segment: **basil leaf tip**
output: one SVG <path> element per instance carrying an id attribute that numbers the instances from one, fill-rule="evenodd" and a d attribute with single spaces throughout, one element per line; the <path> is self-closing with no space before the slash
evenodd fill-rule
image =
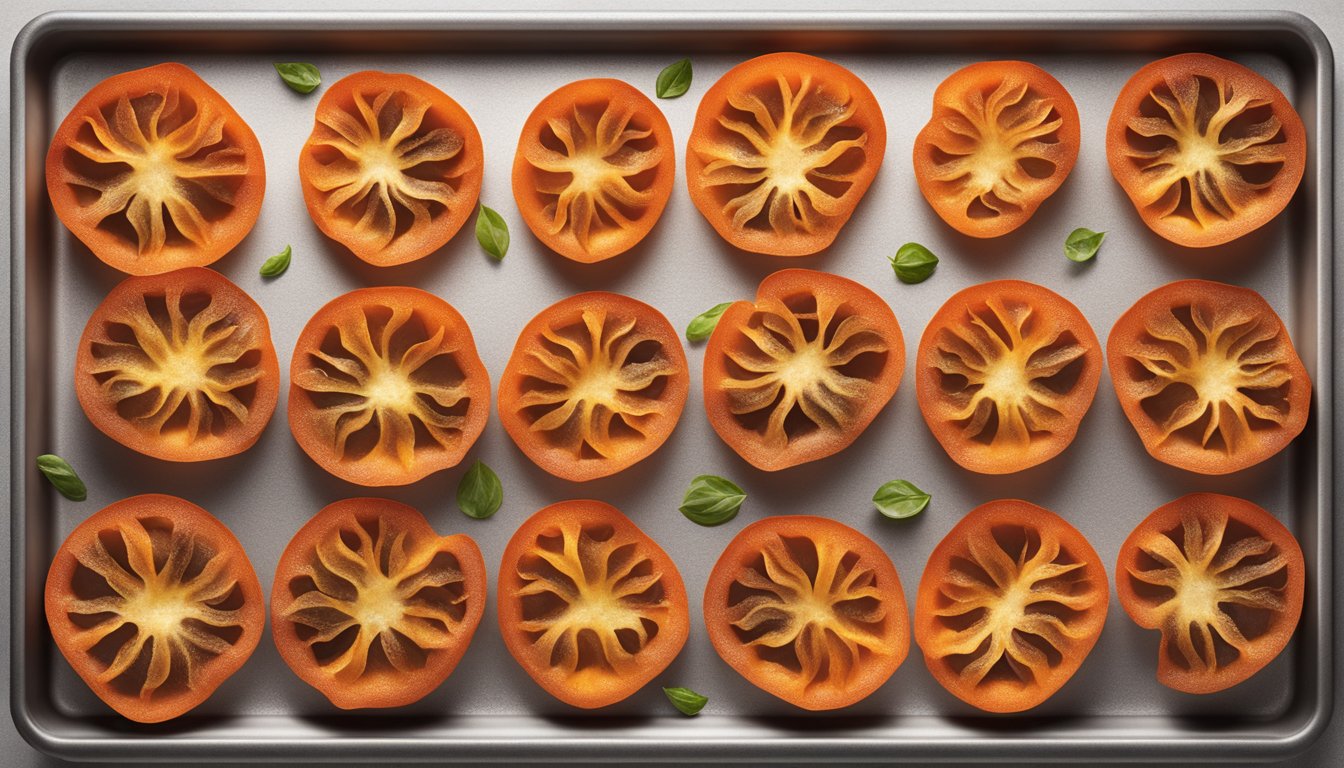
<path id="1" fill-rule="evenodd" d="M 895 256 L 890 259 L 892 267 L 898 280 L 907 284 L 915 284 L 923 282 L 931 276 L 939 263 L 939 259 L 927 248 L 917 243 L 910 242 L 903 245 L 899 248 Z"/>
<path id="2" fill-rule="evenodd" d="M 507 252 L 510 244 L 510 237 L 507 224 L 501 215 L 482 203 L 475 224 L 476 239 L 487 254 L 497 261 L 503 260 Z"/>
<path id="3" fill-rule="evenodd" d="M 747 496 L 739 486 L 724 478 L 713 475 L 701 475 L 694 478 L 686 492 L 679 510 L 691 521 L 704 526 L 715 526 L 734 519 Z"/>
<path id="4" fill-rule="evenodd" d="M 1064 251 L 1067 258 L 1074 262 L 1081 263 L 1091 260 L 1097 253 L 1105 237 L 1106 232 L 1096 232 L 1087 228 L 1078 228 L 1069 234 L 1065 240 Z"/>
<path id="5" fill-rule="evenodd" d="M 72 501 L 84 501 L 87 497 L 87 488 L 81 479 L 70 464 L 60 457 L 52 454 L 44 454 L 37 457 L 36 465 L 39 470 L 61 495 Z"/>
<path id="6" fill-rule="evenodd" d="M 663 692 L 674 707 L 684 715 L 689 716 L 698 715 L 708 702 L 708 698 L 688 688 L 682 687 L 664 687 Z"/>
<path id="7" fill-rule="evenodd" d="M 873 496 L 873 502 L 884 516 L 895 519 L 911 518 L 923 511 L 931 501 L 931 496 L 906 480 L 895 480 L 883 484 Z"/>
<path id="8" fill-rule="evenodd" d="M 497 474 L 481 461 L 477 460 L 462 477 L 456 492 L 456 501 L 461 511 L 468 516 L 477 519 L 486 519 L 496 513 L 502 504 L 503 496 L 502 484 Z"/>
<path id="9" fill-rule="evenodd" d="M 669 99 L 679 97 L 687 92 L 692 82 L 693 70 L 691 60 L 686 57 L 665 67 L 658 75 L 655 86 L 656 96 L 661 99 Z"/>
<path id="10" fill-rule="evenodd" d="M 265 278 L 271 278 L 280 276 L 289 268 L 292 257 L 292 249 L 290 245 L 286 245 L 284 249 L 279 253 L 269 258 L 264 262 L 259 271 L 260 275 Z"/>
<path id="11" fill-rule="evenodd" d="M 689 342 L 696 342 L 707 339 L 712 333 L 723 313 L 731 306 L 733 302 L 724 302 L 717 305 L 695 317 L 687 327 L 685 336 Z"/>
<path id="12" fill-rule="evenodd" d="M 321 84 L 321 77 L 318 68 L 312 64 L 301 62 L 275 62 L 274 66 L 277 72 L 286 85 L 300 94 L 309 94 Z"/>

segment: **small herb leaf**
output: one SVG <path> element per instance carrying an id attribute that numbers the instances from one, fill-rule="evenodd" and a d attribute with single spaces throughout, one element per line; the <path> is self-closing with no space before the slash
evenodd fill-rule
<path id="1" fill-rule="evenodd" d="M 487 519 L 500 509 L 503 498 L 502 484 L 496 473 L 478 459 L 469 470 L 463 475 L 456 492 L 457 503 L 462 512 L 468 516 L 477 519 Z"/>
<path id="2" fill-rule="evenodd" d="M 873 501 L 881 513 L 887 517 L 897 519 L 913 517 L 925 509 L 932 497 L 907 480 L 894 480 L 882 485 L 874 495 Z"/>
<path id="3" fill-rule="evenodd" d="M 907 284 L 915 284 L 920 283 L 929 278 L 937 267 L 939 261 L 937 257 L 925 247 L 917 243 L 912 243 L 903 244 L 898 250 L 895 256 L 890 259 L 892 267 L 898 280 Z"/>
<path id="4" fill-rule="evenodd" d="M 321 77 L 317 67 L 309 63 L 294 62 L 290 63 L 282 63 L 278 62 L 273 65 L 285 84 L 293 90 L 302 94 L 309 94 L 321 84 Z"/>
<path id="5" fill-rule="evenodd" d="M 1082 263 L 1090 260 L 1096 255 L 1105 237 L 1106 232 L 1096 232 L 1086 228 L 1078 228 L 1069 234 L 1065 241 L 1064 250 L 1066 257 L 1072 261 Z"/>
<path id="6" fill-rule="evenodd" d="M 664 687 L 663 692 L 676 709 L 686 716 L 696 716 L 708 702 L 708 698 L 690 689 L 682 687 Z"/>
<path id="7" fill-rule="evenodd" d="M 509 248 L 510 238 L 508 227 L 502 216 L 492 209 L 482 204 L 475 225 L 476 237 L 482 248 L 493 258 L 498 261 L 504 258 Z"/>
<path id="8" fill-rule="evenodd" d="M 664 68 L 659 74 L 656 81 L 656 97 L 663 99 L 669 99 L 678 97 L 686 93 L 692 83 L 692 64 L 690 58 L 684 58 Z"/>
<path id="9" fill-rule="evenodd" d="M 747 495 L 739 486 L 724 478 L 712 475 L 700 475 L 693 479 L 684 497 L 679 510 L 690 520 L 700 525 L 709 526 L 719 525 L 735 517 Z"/>
<path id="10" fill-rule="evenodd" d="M 269 258 L 264 262 L 259 271 L 261 276 L 265 278 L 273 278 L 282 275 L 288 268 L 290 264 L 292 256 L 292 251 L 291 246 L 286 245 L 284 249 L 279 253 Z"/>
<path id="11" fill-rule="evenodd" d="M 733 302 L 726 302 L 717 305 L 695 317 L 687 327 L 686 334 L 687 341 L 696 342 L 709 338 L 723 313 L 731 306 Z"/>
<path id="12" fill-rule="evenodd" d="M 36 462 L 37 467 L 52 485 L 66 498 L 72 501 L 84 501 L 87 497 L 87 488 L 70 464 L 60 457 L 52 454 L 45 454 L 37 457 Z"/>

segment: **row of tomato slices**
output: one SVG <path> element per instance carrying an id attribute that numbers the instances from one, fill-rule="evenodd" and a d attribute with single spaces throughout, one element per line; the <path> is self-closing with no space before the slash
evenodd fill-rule
<path id="1" fill-rule="evenodd" d="M 256 136 L 229 103 L 187 67 L 170 63 L 113 76 L 87 92 L 57 128 L 46 161 L 46 181 L 56 214 L 101 260 L 139 276 L 212 263 L 239 243 L 257 220 L 265 185 L 264 162 Z M 886 150 L 886 125 L 877 99 L 858 76 L 833 62 L 797 53 L 772 53 L 731 69 L 703 95 L 689 140 L 685 172 L 692 201 L 725 242 L 745 250 L 782 256 L 814 254 L 831 245 L 875 178 Z M 1194 247 L 1222 244 L 1256 229 L 1277 215 L 1294 195 L 1305 168 L 1305 128 L 1287 98 L 1267 80 L 1236 63 L 1205 54 L 1181 54 L 1146 65 L 1129 80 L 1116 100 L 1106 133 L 1110 168 L 1149 228 L 1173 242 Z M 299 176 L 308 211 L 320 230 L 372 265 L 389 266 L 423 258 L 449 242 L 476 209 L 485 165 L 481 136 L 464 108 L 443 92 L 412 75 L 360 71 L 330 86 L 318 104 L 312 133 L 300 153 Z M 675 163 L 671 129 L 650 98 L 618 79 L 590 79 L 568 84 L 543 99 L 523 124 L 512 171 L 514 201 L 531 232 L 550 249 L 577 262 L 601 261 L 631 249 L 651 231 L 672 192 Z M 914 172 L 923 196 L 945 222 L 970 237 L 996 237 L 1021 227 L 1063 183 L 1077 160 L 1081 133 L 1078 111 L 1066 89 L 1046 71 L 1024 61 L 975 63 L 951 75 L 935 91 L 933 114 L 913 145 Z"/>
<path id="2" fill-rule="evenodd" d="M 265 601 L 255 572 L 236 537 L 210 513 L 178 497 L 146 494 L 116 502 L 83 522 L 60 546 L 45 585 L 46 616 L 59 649 L 94 692 L 121 715 L 142 722 L 167 721 L 194 708 L 243 665 L 257 645 L 265 623 Z M 281 556 L 270 593 L 271 632 L 281 656 L 295 674 L 341 708 L 396 707 L 419 700 L 442 684 L 465 654 L 484 612 L 488 581 L 480 549 L 467 535 L 438 536 L 418 510 L 388 499 L 359 498 L 327 505 L 298 531 Z M 1110 597 L 1106 572 L 1086 538 L 1060 516 L 1023 500 L 997 500 L 975 508 L 957 523 L 930 555 L 917 590 L 913 633 L 933 677 L 954 696 L 984 711 L 1017 712 L 1039 705 L 1061 688 L 1082 665 L 1101 633 Z M 806 710 L 836 709 L 859 702 L 884 684 L 906 657 L 912 629 L 895 565 L 878 544 L 838 521 L 814 516 L 772 516 L 747 526 L 730 542 L 708 576 L 702 611 L 710 640 L 723 661 L 759 688 Z M 512 657 L 546 692 L 575 707 L 597 708 L 625 699 L 664 672 L 688 640 L 690 624 L 685 586 L 672 559 L 620 511 L 599 501 L 575 500 L 547 506 L 520 525 L 505 548 L 495 588 L 500 633 Z M 1257 673 L 1284 649 L 1301 616 L 1305 575 L 1302 551 L 1288 530 L 1264 509 L 1239 498 L 1199 492 L 1163 505 L 1138 525 L 1122 546 L 1115 572 L 1120 603 L 1139 626 L 1161 631 L 1156 677 L 1175 690 L 1201 694 L 1223 690 Z"/>

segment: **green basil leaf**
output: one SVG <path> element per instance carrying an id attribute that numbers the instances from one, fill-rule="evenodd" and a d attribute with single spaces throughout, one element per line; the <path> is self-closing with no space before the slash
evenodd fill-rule
<path id="1" fill-rule="evenodd" d="M 52 454 L 45 454 L 37 457 L 36 462 L 37 468 L 56 489 L 66 498 L 72 501 L 84 501 L 87 497 L 87 488 L 70 464 L 60 457 Z"/>
<path id="2" fill-rule="evenodd" d="M 502 503 L 503 497 L 502 484 L 495 472 L 478 459 L 462 477 L 456 492 L 456 501 L 462 512 L 468 516 L 477 519 L 488 518 L 498 511 Z"/>
<path id="3" fill-rule="evenodd" d="M 693 479 L 684 497 L 679 510 L 690 520 L 700 525 L 709 526 L 719 525 L 735 517 L 747 495 L 739 486 L 724 478 L 712 475 L 700 475 Z"/>
<path id="4" fill-rule="evenodd" d="M 681 687 L 664 687 L 663 692 L 676 709 L 686 716 L 696 716 L 708 702 L 708 698 L 687 688 Z"/>
<path id="5" fill-rule="evenodd" d="M 1067 258 L 1080 263 L 1088 261 L 1096 255 L 1106 234 L 1105 232 L 1096 232 L 1086 228 L 1078 228 L 1068 235 L 1065 242 L 1064 251 Z"/>
<path id="6" fill-rule="evenodd" d="M 687 92 L 692 82 L 692 64 L 690 58 L 684 58 L 664 68 L 659 74 L 656 81 L 656 96 L 661 99 L 669 99 L 679 97 Z"/>
<path id="7" fill-rule="evenodd" d="M 913 517 L 925 509 L 932 497 L 907 480 L 894 480 L 882 485 L 874 495 L 873 501 L 881 513 L 887 517 L 897 519 Z"/>
<path id="8" fill-rule="evenodd" d="M 292 251 L 291 246 L 286 245 L 284 249 L 279 253 L 267 259 L 260 268 L 260 275 L 265 278 L 271 278 L 280 276 L 287 270 L 290 264 L 292 256 Z"/>
<path id="9" fill-rule="evenodd" d="M 482 204 L 475 225 L 476 237 L 482 248 L 493 258 L 498 261 L 504 258 L 508 250 L 510 242 L 510 237 L 507 224 L 500 214 Z"/>
<path id="10" fill-rule="evenodd" d="M 733 302 L 726 302 L 717 305 L 695 317 L 686 328 L 686 338 L 693 343 L 709 338 L 723 313 L 731 306 Z"/>
<path id="11" fill-rule="evenodd" d="M 903 244 L 898 250 L 895 256 L 890 259 L 892 267 L 898 280 L 907 284 L 915 284 L 920 283 L 929 278 L 937 267 L 939 261 L 937 257 L 925 247 L 917 243 L 912 243 Z"/>
<path id="12" fill-rule="evenodd" d="M 309 94 L 321 84 L 321 77 L 317 67 L 309 63 L 294 62 L 290 63 L 282 63 L 278 62 L 273 65 L 283 81 L 293 90 L 302 94 Z"/>

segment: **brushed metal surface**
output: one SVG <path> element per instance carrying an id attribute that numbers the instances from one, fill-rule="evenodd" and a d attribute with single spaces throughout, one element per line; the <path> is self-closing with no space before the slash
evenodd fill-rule
<path id="1" fill-rule="evenodd" d="M 1327 43 L 1309 22 L 1287 14 L 1183 15 L 1072 14 L 1044 17 L 893 13 L 840 16 L 423 15 L 419 16 L 59 15 L 38 20 L 19 38 L 13 71 L 14 159 L 14 397 L 15 409 L 12 705 L 21 731 L 48 752 L 83 758 L 275 757 L 437 759 L 602 758 L 953 759 L 993 755 L 1270 758 L 1300 749 L 1324 720 L 1333 670 L 1330 637 L 1331 466 L 1332 330 L 1330 98 L 1333 67 Z M 471 454 L 491 464 L 506 482 L 505 507 L 490 521 L 470 521 L 452 508 L 452 491 L 466 464 L 408 488 L 368 491 L 331 478 L 307 460 L 287 432 L 282 404 L 258 445 L 243 456 L 185 467 L 129 453 L 90 426 L 72 396 L 73 349 L 87 316 L 121 276 L 99 262 L 49 214 L 40 166 L 51 129 L 88 88 L 110 74 L 170 59 L 185 62 L 228 98 L 261 138 L 269 172 L 267 199 L 255 231 L 217 266 L 267 310 L 282 361 L 311 313 L 335 295 L 367 284 L 412 284 L 442 295 L 470 321 L 485 364 L 497 381 L 518 332 L 535 311 L 567 295 L 595 287 L 629 294 L 660 308 L 678 328 L 713 303 L 752 295 L 760 278 L 783 265 L 826 269 L 869 284 L 893 305 L 912 353 L 925 322 L 951 293 L 974 282 L 1007 277 L 1032 279 L 1074 300 L 1103 339 L 1115 317 L 1149 289 L 1182 276 L 1218 279 L 1254 287 L 1283 315 L 1317 385 L 1312 423 L 1290 450 L 1255 468 L 1226 478 L 1196 477 L 1148 459 L 1105 381 L 1073 447 L 1055 461 L 1010 477 L 975 476 L 949 461 L 920 419 L 911 380 L 849 451 L 776 475 L 755 471 L 713 436 L 699 403 L 700 345 L 689 345 L 693 387 L 681 425 L 657 455 L 615 477 L 576 486 L 533 468 L 493 420 Z M 74 525 L 110 501 L 151 490 L 183 496 L 207 508 L 238 533 L 267 589 L 283 544 L 314 511 L 337 498 L 379 494 L 415 505 L 441 532 L 466 531 L 479 542 L 493 573 L 512 528 L 540 505 L 589 495 L 618 505 L 667 549 L 679 565 L 692 601 L 692 637 L 666 674 L 631 699 L 597 713 L 581 713 L 549 698 L 507 657 L 491 606 L 462 665 L 443 687 L 416 705 L 392 712 L 341 713 L 291 675 L 266 639 L 248 665 L 192 715 L 162 727 L 134 727 L 107 711 L 54 652 L 40 614 L 40 588 L 52 550 Z M 926 555 L 965 510 L 994 497 L 1022 497 L 1057 511 L 1086 533 L 1111 571 L 1120 542 L 1153 507 L 1196 489 L 1244 495 L 1277 514 L 1303 542 L 1312 584 L 1302 626 L 1288 651 L 1251 681 L 1218 695 L 1191 698 L 1155 682 L 1156 635 L 1133 626 L 1115 602 L 1092 658 L 1060 693 L 1028 716 L 988 717 L 960 703 L 930 679 L 917 650 L 878 693 L 844 712 L 805 716 L 742 681 L 712 653 L 697 609 L 708 568 L 737 529 L 768 514 L 806 512 L 833 516 L 867 533 L 893 556 L 911 604 Z M 742 253 L 722 243 L 689 203 L 681 177 L 660 224 L 636 250 L 601 266 L 574 265 L 546 251 L 526 230 L 513 205 L 508 172 L 521 123 L 544 94 L 576 78 L 612 75 L 649 91 L 660 67 L 683 54 L 695 57 L 696 83 L 682 99 L 661 102 L 682 153 L 700 94 L 731 65 L 756 53 L 793 48 L 815 52 L 852 68 L 876 93 L 889 124 L 884 168 L 849 226 L 826 254 L 789 261 Z M 276 59 L 313 60 L 328 82 L 365 67 L 411 72 L 446 90 L 470 112 L 484 136 L 487 165 L 482 200 L 509 218 L 515 242 L 502 265 L 485 258 L 467 230 L 424 262 L 386 270 L 367 267 L 321 236 L 306 216 L 294 169 L 317 100 L 288 92 L 269 68 Z M 1261 72 L 1289 95 L 1309 127 L 1313 163 L 1291 208 L 1263 230 L 1228 246 L 1193 253 L 1164 242 L 1145 229 L 1106 169 L 1103 134 L 1113 96 L 1135 68 L 1158 56 L 1194 48 L 1227 55 Z M 975 242 L 944 227 L 920 197 L 909 167 L 909 150 L 941 78 L 967 62 L 1022 57 L 1047 68 L 1072 92 L 1082 116 L 1083 146 L 1073 175 L 1027 226 L 1003 239 Z M 703 471 L 732 476 L 751 495 L 738 520 L 714 530 L 695 527 L 675 511 L 687 481 Z M 873 489 L 896 476 L 914 480 L 935 495 L 929 511 L 911 521 L 886 521 L 868 503 Z M 78 468 L 92 491 L 82 505 L 61 499 L 27 472 L 32 455 L 58 451 Z M 885 258 L 908 239 L 923 242 L 943 258 L 935 277 L 919 287 L 897 284 Z M 1077 225 L 1110 232 L 1096 263 L 1076 266 L 1061 254 L 1063 236 Z M 684 720 L 665 705 L 659 685 L 688 685 L 712 697 L 704 715 Z M 296 257 L 286 276 L 265 284 L 255 273 L 262 260 L 288 243 Z"/>

